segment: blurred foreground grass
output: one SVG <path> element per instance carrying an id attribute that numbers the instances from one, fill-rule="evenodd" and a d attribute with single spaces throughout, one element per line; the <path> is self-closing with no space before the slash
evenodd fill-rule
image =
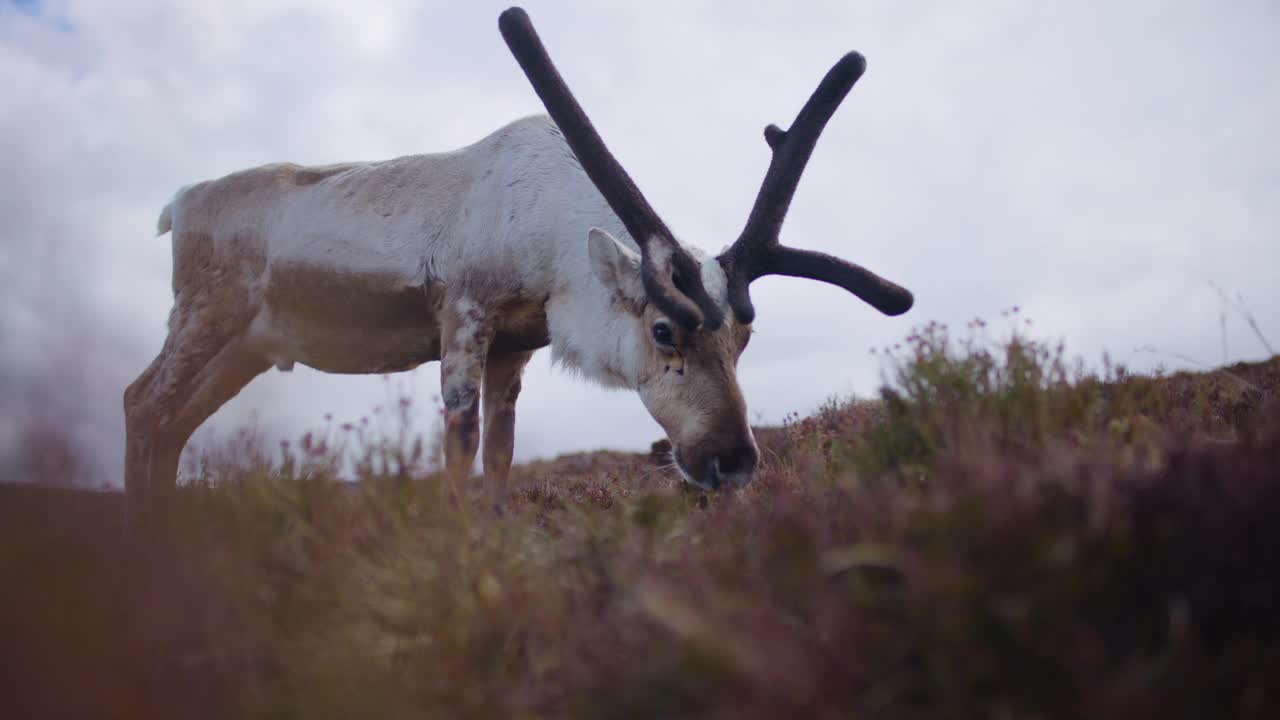
<path id="1" fill-rule="evenodd" d="M 5 718 L 800 717 L 1280 718 L 1280 359 L 1207 373 L 1148 378 L 1111 368 L 1092 376 L 1066 362 L 1060 350 L 1024 339 L 957 341 L 930 325 L 886 357 L 887 387 L 876 401 L 831 402 L 813 416 L 758 431 L 766 464 L 748 490 L 713 497 L 692 493 L 644 456 L 600 452 L 516 468 L 517 498 L 495 519 L 478 497 L 452 504 L 436 479 L 421 468 L 421 446 L 368 443 L 355 485 L 335 481 L 333 451 L 322 438 L 307 439 L 282 463 L 206 464 L 179 494 L 165 529 L 149 539 L 125 537 L 120 495 L 17 486 L 0 488 L 0 714 Z"/>

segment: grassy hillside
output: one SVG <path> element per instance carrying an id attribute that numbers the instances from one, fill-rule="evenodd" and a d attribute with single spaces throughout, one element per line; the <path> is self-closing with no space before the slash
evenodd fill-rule
<path id="1" fill-rule="evenodd" d="M 830 403 L 815 415 L 758 432 L 766 464 L 747 491 L 711 496 L 689 492 L 650 457 L 602 452 L 517 468 L 518 495 L 498 518 L 475 496 L 454 504 L 411 444 L 366 444 L 358 486 L 333 480 L 332 438 L 309 438 L 278 468 L 207 465 L 179 495 L 167 525 L 148 539 L 122 534 L 120 496 L 26 487 L 0 490 L 0 715 L 7 717 L 335 717 L 715 717 L 1280 718 L 1280 359 L 1202 374 L 1134 378 L 1117 368 L 1092 377 L 1064 361 L 1060 350 L 1024 340 L 958 342 L 933 325 L 885 356 L 887 387 L 877 400 Z"/>

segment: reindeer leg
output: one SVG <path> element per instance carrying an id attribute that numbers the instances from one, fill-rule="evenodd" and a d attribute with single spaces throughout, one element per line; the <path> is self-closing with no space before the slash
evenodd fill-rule
<path id="1" fill-rule="evenodd" d="M 150 523 L 175 491 L 177 464 L 173 457 L 180 454 L 182 447 L 173 448 L 167 431 L 192 379 L 200 372 L 223 344 L 219 339 L 201 338 L 201 323 L 191 322 L 180 310 L 175 310 L 170 323 L 170 332 L 160 353 L 150 365 L 125 391 L 126 449 L 125 480 L 127 499 L 126 513 L 129 526 L 140 527 Z"/>
<path id="2" fill-rule="evenodd" d="M 238 338 L 219 351 L 190 382 L 181 404 L 161 434 L 163 441 L 160 451 L 153 460 L 156 468 L 166 477 L 176 477 L 181 451 L 195 430 L 219 408 L 235 396 L 251 381 L 272 366 L 266 359 L 245 349 L 242 340 Z"/>
<path id="3" fill-rule="evenodd" d="M 479 445 L 480 391 L 487 353 L 492 336 L 492 324 L 478 304 L 465 297 L 446 301 L 442 329 L 441 387 L 446 421 L 445 434 L 445 455 L 446 477 L 454 493 L 469 478 Z"/>
<path id="4" fill-rule="evenodd" d="M 490 355 L 487 360 L 484 373 L 483 398 L 483 463 L 487 489 L 496 507 L 500 508 L 506 499 L 508 477 L 512 461 L 514 441 L 515 407 L 521 388 L 521 376 L 526 365 L 533 353 L 529 351 Z"/>
<path id="5" fill-rule="evenodd" d="M 140 525 L 146 515 L 146 510 L 157 494 L 151 491 L 152 481 L 150 474 L 152 457 L 156 440 L 160 377 L 168 374 L 170 361 L 167 353 L 170 344 L 166 342 L 165 349 L 124 392 L 124 408 L 126 424 L 126 451 L 124 475 L 127 505 L 126 514 L 129 525 Z"/>
<path id="6" fill-rule="evenodd" d="M 202 357 L 180 356 L 180 351 L 162 352 L 145 372 L 124 392 L 125 420 L 128 430 L 124 475 L 130 525 L 149 524 L 177 487 L 179 460 L 191 434 L 211 415 L 270 366 L 267 360 L 243 349 L 241 338 L 235 338 L 202 363 Z"/>
<path id="7" fill-rule="evenodd" d="M 221 342 L 210 341 L 211 334 L 199 335 L 206 328 L 189 325 L 172 332 L 159 356 L 126 391 L 124 397 L 127 436 L 125 473 L 128 523 L 136 528 L 154 522 L 175 490 L 181 452 L 194 430 L 219 407 L 236 394 L 251 380 L 270 366 L 266 360 L 245 350 L 240 336 Z"/>

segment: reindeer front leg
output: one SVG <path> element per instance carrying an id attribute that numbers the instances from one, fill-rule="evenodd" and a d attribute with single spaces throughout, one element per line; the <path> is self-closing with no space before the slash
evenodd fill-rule
<path id="1" fill-rule="evenodd" d="M 441 391 L 445 414 L 445 454 L 446 476 L 455 491 L 468 479 L 478 450 L 480 422 L 480 393 L 486 358 L 493 333 L 492 323 L 479 304 L 465 297 L 445 301 L 445 315 L 442 327 Z"/>
<path id="2" fill-rule="evenodd" d="M 485 370 L 483 393 L 483 455 L 484 473 L 487 489 L 496 507 L 500 508 L 506 499 L 507 483 L 512 460 L 514 445 L 515 406 L 521 389 L 521 375 L 533 352 L 512 352 L 489 355 Z"/>

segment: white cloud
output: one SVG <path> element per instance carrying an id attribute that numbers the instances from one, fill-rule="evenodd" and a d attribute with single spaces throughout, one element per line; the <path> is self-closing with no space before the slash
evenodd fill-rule
<path id="1" fill-rule="evenodd" d="M 879 369 L 868 348 L 894 343 L 914 325 L 937 319 L 957 326 L 1016 304 L 1045 332 L 1092 359 L 1105 351 L 1136 368 L 1184 364 L 1173 357 L 1135 352 L 1144 345 L 1214 363 L 1221 361 L 1220 303 L 1209 283 L 1243 294 L 1274 344 L 1280 340 L 1278 185 L 1280 92 L 1271 69 L 1280 64 L 1280 17 L 1269 2 L 1001 2 L 972 3 L 812 3 L 785 12 L 775 3 L 529 4 L 531 14 L 566 76 L 640 186 L 682 237 L 716 251 L 739 231 L 768 160 L 762 126 L 788 122 L 831 62 L 853 47 L 867 54 L 870 69 L 827 129 L 794 202 L 783 241 L 845 255 L 914 289 L 919 303 L 907 318 L 885 319 L 837 289 L 785 278 L 763 279 L 756 289 L 759 334 L 743 361 L 741 376 L 753 415 L 773 423 L 834 393 L 874 391 Z M 255 164 L 281 160 L 320 163 L 451 149 L 539 108 L 495 29 L 500 3 L 150 2 L 67 0 L 25 11 L 0 5 L 0 149 L 7 171 L 0 181 L 0 277 L 6 289 L 0 312 L 0 391 L 7 399 L 0 420 L 0 453 L 12 453 L 20 419 L 41 412 L 65 419 L 118 481 L 123 432 L 119 393 L 159 349 L 170 300 L 168 240 L 150 238 L 156 214 L 177 187 Z M 516 435 L 520 458 L 598 446 L 643 448 L 660 434 L 633 394 L 608 393 L 551 370 L 543 356 L 528 371 Z M 225 429 L 256 409 L 263 425 L 293 434 L 324 416 L 357 417 L 385 398 L 380 381 L 300 371 L 263 376 L 213 420 Z M 1264 350 L 1242 322 L 1228 323 L 1230 359 L 1260 357 Z M 420 399 L 436 393 L 435 364 L 407 380 Z"/>

